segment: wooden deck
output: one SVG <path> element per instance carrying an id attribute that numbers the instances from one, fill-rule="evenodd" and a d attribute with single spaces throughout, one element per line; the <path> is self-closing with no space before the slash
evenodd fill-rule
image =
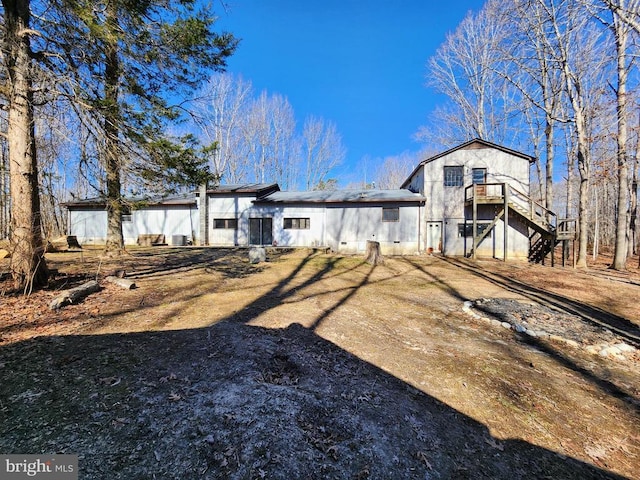
<path id="1" fill-rule="evenodd" d="M 505 220 L 505 230 L 509 214 L 515 214 L 526 223 L 533 232 L 530 238 L 530 249 L 529 260 L 537 262 L 542 261 L 550 253 L 552 257 L 552 263 L 554 263 L 553 253 L 557 244 L 573 241 L 576 237 L 576 219 L 570 219 L 558 218 L 557 214 L 507 183 L 486 183 L 472 185 L 465 188 L 465 206 L 471 206 L 474 226 L 473 232 L 477 232 L 477 206 L 482 205 L 500 205 L 504 207 L 495 217 L 490 228 L 477 234 L 474 238 L 472 250 L 468 256 L 475 257 L 478 246 L 482 240 L 501 218 Z M 504 259 L 507 260 L 507 235 L 504 235 Z"/>

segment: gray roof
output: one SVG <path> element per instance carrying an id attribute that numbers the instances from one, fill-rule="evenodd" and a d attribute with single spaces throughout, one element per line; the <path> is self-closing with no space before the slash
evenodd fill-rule
<path id="1" fill-rule="evenodd" d="M 405 189 L 389 190 L 382 190 L 370 189 L 368 190 L 332 190 L 310 191 L 292 192 L 286 191 L 278 191 L 256 201 L 256 203 L 370 203 L 393 202 L 425 202 L 425 197 Z"/>
<path id="2" fill-rule="evenodd" d="M 147 206 L 178 205 L 196 205 L 196 197 L 191 193 L 161 197 L 132 197 L 123 199 L 125 203 L 134 204 L 143 204 Z M 94 198 L 83 199 L 62 203 L 61 205 L 68 208 L 81 207 L 106 208 L 106 198 L 102 197 L 92 197 Z"/>
<path id="3" fill-rule="evenodd" d="M 258 195 L 267 193 L 271 191 L 279 191 L 279 187 L 277 183 L 246 183 L 242 184 L 224 184 L 206 189 L 208 194 L 219 194 L 242 193 L 256 194 Z"/>

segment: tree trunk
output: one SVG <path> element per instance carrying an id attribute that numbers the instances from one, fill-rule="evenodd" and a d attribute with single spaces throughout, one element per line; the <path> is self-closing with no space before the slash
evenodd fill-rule
<path id="1" fill-rule="evenodd" d="M 8 66 L 9 83 L 8 142 L 10 173 L 11 213 L 11 230 L 10 234 L 11 256 L 11 271 L 15 287 L 23 289 L 40 287 L 46 284 L 48 277 L 44 254 L 41 226 L 34 122 L 29 30 L 30 22 L 29 0 L 3 0 L 5 19 L 5 28 L 4 49 Z"/>
<path id="2" fill-rule="evenodd" d="M 636 153 L 633 157 L 632 164 L 632 176 L 631 191 L 629 229 L 628 256 L 638 253 L 636 248 L 637 238 L 637 220 L 638 198 L 638 193 L 637 195 L 638 188 L 637 165 L 637 150 Z"/>
<path id="3" fill-rule="evenodd" d="M 617 139 L 618 184 L 617 213 L 614 257 L 612 267 L 616 270 L 626 270 L 626 264 L 628 252 L 627 239 L 629 224 L 629 195 L 627 153 L 627 110 L 626 87 L 628 70 L 626 58 L 627 38 L 627 27 L 614 12 L 613 17 L 613 26 L 616 46 L 617 60 L 617 70 L 618 88 L 616 93 L 617 101 L 616 107 L 618 128 Z"/>
<path id="4" fill-rule="evenodd" d="M 548 111 L 545 112 L 545 137 L 546 159 L 545 197 L 545 207 L 549 210 L 553 210 L 553 180 L 554 146 L 553 144 L 554 140 L 554 132 L 552 112 L 548 106 Z"/>
<path id="5" fill-rule="evenodd" d="M 599 229 L 599 218 L 600 214 L 599 209 L 598 195 L 597 186 L 594 190 L 594 211 L 595 213 L 594 228 L 592 246 L 592 259 L 595 263 L 598 255 L 599 245 L 599 238 L 600 234 Z"/>
<path id="6" fill-rule="evenodd" d="M 584 132 L 578 132 L 578 168 L 580 175 L 578 217 L 578 251 L 576 263 L 576 267 L 581 268 L 587 268 L 588 223 L 588 205 L 589 183 L 589 172 L 588 157 L 586 152 L 587 144 Z"/>
<path id="7" fill-rule="evenodd" d="M 118 55 L 117 16 L 117 9 L 113 2 L 108 2 L 106 24 L 109 36 L 105 48 L 105 101 L 104 116 L 105 148 L 105 163 L 107 190 L 107 236 L 105 250 L 106 255 L 115 256 L 122 254 L 124 250 L 124 243 L 122 227 L 122 217 L 123 207 L 121 193 L 121 160 L 119 145 L 119 128 L 120 124 L 119 105 L 120 60 Z"/>
<path id="8" fill-rule="evenodd" d="M 136 288 L 136 285 L 134 281 L 128 279 L 120 278 L 116 276 L 107 276 L 106 278 L 105 276 L 105 281 L 116 285 L 124 289 L 130 290 Z"/>
<path id="9" fill-rule="evenodd" d="M 1 146 L 0 157 L 0 241 L 9 237 L 9 220 L 10 222 L 9 207 L 10 203 L 9 198 L 9 186 L 8 177 L 9 167 L 7 159 L 7 147 L 6 142 L 3 138 Z"/>

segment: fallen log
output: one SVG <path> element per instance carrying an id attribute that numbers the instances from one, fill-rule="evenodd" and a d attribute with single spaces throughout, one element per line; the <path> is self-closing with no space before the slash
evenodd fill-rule
<path id="1" fill-rule="evenodd" d="M 122 288 L 127 289 L 133 289 L 137 286 L 136 285 L 134 281 L 123 278 L 121 278 L 117 276 L 107 276 L 106 278 L 105 276 L 105 281 L 116 285 Z"/>
<path id="2" fill-rule="evenodd" d="M 49 308 L 52 310 L 57 310 L 63 307 L 77 302 L 92 293 L 99 291 L 100 287 L 97 281 L 91 280 L 77 287 L 64 291 L 50 303 Z"/>

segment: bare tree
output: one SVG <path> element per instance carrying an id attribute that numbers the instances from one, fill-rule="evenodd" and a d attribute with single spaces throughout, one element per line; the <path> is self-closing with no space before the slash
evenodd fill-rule
<path id="1" fill-rule="evenodd" d="M 255 97 L 250 82 L 229 74 L 215 74 L 201 92 L 193 118 L 193 123 L 208 143 L 216 145 L 213 161 L 213 173 L 228 183 L 237 183 L 246 181 L 267 182 L 278 182 L 282 189 L 312 188 L 327 184 L 327 176 L 331 169 L 342 162 L 345 156 L 345 150 L 335 124 L 316 117 L 307 118 L 301 131 L 297 131 L 294 110 L 286 97 L 264 91 Z"/>
<path id="2" fill-rule="evenodd" d="M 389 156 L 381 160 L 376 171 L 376 187 L 380 189 L 398 189 L 411 173 L 414 167 L 419 163 L 421 159 L 426 157 L 427 155 L 423 153 L 411 152 L 405 152 L 399 155 Z"/>
<path id="3" fill-rule="evenodd" d="M 277 182 L 284 189 L 291 189 L 295 184 L 295 180 L 297 176 L 297 160 L 299 156 L 298 150 L 299 144 L 295 136 L 296 123 L 293 109 L 287 98 L 280 95 L 273 95 L 270 102 L 271 118 L 272 143 L 271 147 L 272 151 L 271 162 L 270 166 L 271 170 L 270 178 Z"/>
<path id="4" fill-rule="evenodd" d="M 305 185 L 307 190 L 315 189 L 319 185 L 323 184 L 327 180 L 327 176 L 331 170 L 342 163 L 346 155 L 346 151 L 342 143 L 342 139 L 337 130 L 336 125 L 332 122 L 327 122 L 321 118 L 310 116 L 305 120 L 302 135 L 305 175 Z"/>
<path id="5" fill-rule="evenodd" d="M 586 268 L 589 217 L 588 212 L 590 165 L 590 142 L 588 133 L 591 98 L 595 89 L 601 88 L 602 79 L 593 78 L 603 69 L 602 57 L 597 54 L 603 51 L 601 32 L 590 22 L 588 13 L 573 1 L 533 0 L 528 5 L 537 12 L 543 25 L 540 31 L 545 33 L 540 39 L 553 67 L 561 73 L 563 85 L 571 111 L 571 123 L 574 128 L 576 144 L 577 167 L 580 175 L 579 200 L 579 230 L 577 266 Z"/>
<path id="6" fill-rule="evenodd" d="M 446 137 L 440 141 L 446 144 L 458 143 L 476 137 L 500 143 L 505 139 L 505 129 L 508 125 L 509 109 L 513 102 L 509 101 L 513 94 L 502 77 L 495 73 L 498 63 L 501 59 L 499 46 L 508 33 L 508 27 L 494 11 L 497 4 L 491 2 L 477 14 L 469 13 L 454 32 L 447 35 L 445 42 L 440 46 L 428 63 L 427 84 L 448 97 L 452 104 L 436 110 L 436 116 L 446 124 Z M 431 137 L 433 132 L 423 127 L 418 134 L 419 138 Z"/>
<path id="7" fill-rule="evenodd" d="M 617 196 L 615 248 L 612 268 L 618 270 L 625 270 L 629 248 L 627 244 L 630 223 L 629 184 L 629 172 L 627 152 L 629 111 L 628 107 L 627 88 L 628 79 L 631 67 L 628 52 L 628 42 L 632 24 L 629 19 L 634 20 L 633 11 L 637 17 L 639 4 L 633 0 L 604 0 L 596 3 L 584 2 L 589 11 L 601 22 L 612 35 L 615 45 L 615 53 L 617 86 L 613 88 L 616 98 L 617 133 L 616 137 L 618 192 Z"/>
<path id="8" fill-rule="evenodd" d="M 9 238 L 10 209 L 10 192 L 8 152 L 6 134 L 6 118 L 2 118 L 0 132 L 2 132 L 2 138 L 0 138 L 0 240 L 7 239 Z"/>
<path id="9" fill-rule="evenodd" d="M 205 87 L 200 93 L 200 97 L 196 103 L 197 107 L 192 115 L 196 126 L 202 133 L 207 143 L 216 147 L 211 159 L 211 165 L 214 176 L 220 179 L 224 178 L 227 183 L 236 183 L 241 181 L 247 176 L 247 160 L 246 149 L 243 143 L 242 129 L 253 94 L 252 83 L 228 73 L 217 73 L 212 76 Z"/>
<path id="10" fill-rule="evenodd" d="M 621 22 L 625 23 L 638 33 L 640 33 L 640 0 L 601 0 Z"/>
<path id="11" fill-rule="evenodd" d="M 504 62 L 499 63 L 499 73 L 512 83 L 516 89 L 522 93 L 523 101 L 523 115 L 531 129 L 534 119 L 528 113 L 527 104 L 531 105 L 543 114 L 544 155 L 545 163 L 544 200 L 547 208 L 551 208 L 553 201 L 553 190 L 555 131 L 562 99 L 563 85 L 561 73 L 553 61 L 548 40 L 549 34 L 549 24 L 546 20 L 546 11 L 540 4 L 526 0 L 517 0 L 512 3 L 499 2 L 503 9 L 504 21 L 513 26 L 512 34 L 506 38 L 501 48 L 504 53 Z M 537 132 L 531 131 L 530 136 L 537 150 Z M 538 176 L 542 178 L 541 171 Z"/>

